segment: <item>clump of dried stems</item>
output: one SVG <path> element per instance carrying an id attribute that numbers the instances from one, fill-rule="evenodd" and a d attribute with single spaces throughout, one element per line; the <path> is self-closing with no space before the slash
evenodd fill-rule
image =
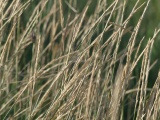
<path id="1" fill-rule="evenodd" d="M 141 120 L 139 119 L 154 120 L 160 118 L 158 114 L 160 110 L 159 106 L 160 102 L 159 92 L 160 72 L 152 88 L 146 87 L 149 81 L 148 76 L 152 66 L 151 61 L 152 47 L 156 37 L 160 30 L 155 29 L 152 36 L 146 40 L 145 35 L 140 39 L 137 37 L 140 31 L 141 24 L 149 6 L 150 0 L 143 3 L 137 0 L 133 6 L 129 14 L 126 14 L 126 8 L 129 3 L 125 0 L 117 0 L 110 2 L 103 0 L 98 1 L 94 11 L 90 15 L 88 12 L 93 1 L 89 0 L 82 10 L 78 9 L 78 5 L 77 1 L 49 0 L 41 0 L 36 3 L 32 0 L 27 0 L 24 2 L 17 0 L 9 1 L 7 0 L 1 1 L 0 14 L 0 64 L 0 120 L 13 119 L 46 119 L 61 120 L 65 119 L 70 120 L 115 120 L 130 119 Z M 131 30 L 129 26 L 132 18 L 135 17 L 137 12 L 142 13 Z M 139 65 L 140 67 L 138 75 L 133 74 L 135 69 Z M 145 47 L 142 46 L 143 41 L 147 41 Z M 125 42 L 125 47 L 120 45 Z M 64 11 L 67 9 L 69 12 Z"/>

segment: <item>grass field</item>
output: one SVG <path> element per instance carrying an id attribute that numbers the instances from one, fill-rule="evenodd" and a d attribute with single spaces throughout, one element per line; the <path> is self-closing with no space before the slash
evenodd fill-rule
<path id="1" fill-rule="evenodd" d="M 160 61 L 159 49 L 158 45 L 160 42 L 159 37 L 160 28 L 158 17 L 158 3 L 150 0 L 59 0 L 5 0 L 0 2 L 0 81 L 0 120 L 82 120 L 160 120 L 160 106 L 160 91 L 159 87 L 160 83 L 160 75 L 159 71 Z"/>

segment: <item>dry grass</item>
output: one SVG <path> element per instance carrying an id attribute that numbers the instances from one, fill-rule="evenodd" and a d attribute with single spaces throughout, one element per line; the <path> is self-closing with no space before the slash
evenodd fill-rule
<path id="1" fill-rule="evenodd" d="M 140 31 L 140 26 L 149 5 L 150 0 L 143 3 L 138 0 L 127 17 L 125 13 L 126 7 L 129 3 L 125 1 L 116 0 L 109 4 L 104 0 L 99 0 L 93 13 L 88 16 L 88 12 L 92 1 L 87 2 L 86 6 L 82 10 L 78 10 L 78 5 L 76 1 L 69 0 L 69 2 L 61 0 L 54 1 L 50 0 L 42 0 L 36 3 L 31 0 L 26 0 L 24 3 L 19 0 L 14 0 L 10 2 L 6 0 L 0 3 L 1 7 L 0 12 L 0 34 L 1 38 L 0 51 L 0 113 L 1 119 L 33 119 L 60 120 L 64 119 L 73 120 L 127 120 L 133 119 L 138 120 L 142 119 L 151 120 L 155 120 L 160 118 L 159 114 L 160 110 L 158 105 L 160 104 L 159 90 L 160 78 L 160 72 L 153 87 L 148 89 L 147 85 L 149 80 L 148 77 L 149 73 L 152 68 L 151 60 L 152 48 L 156 37 L 160 30 L 155 29 L 153 36 L 148 40 L 144 37 L 138 40 L 137 36 Z M 131 18 L 135 16 L 137 12 L 141 13 L 136 25 L 129 28 Z M 140 64 L 141 69 L 137 76 L 133 75 L 134 69 Z M 143 49 L 142 47 L 143 40 L 148 41 Z M 121 43 L 125 41 L 126 46 L 121 47 Z M 66 5 L 68 12 L 66 11 Z"/>

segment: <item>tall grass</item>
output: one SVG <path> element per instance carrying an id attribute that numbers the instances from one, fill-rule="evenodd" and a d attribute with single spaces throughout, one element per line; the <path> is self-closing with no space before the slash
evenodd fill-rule
<path id="1" fill-rule="evenodd" d="M 150 6 L 150 0 L 148 0 L 144 3 L 138 0 L 130 7 L 130 11 L 125 10 L 130 3 L 126 0 L 119 0 L 111 1 L 101 0 L 97 1 L 95 9 L 90 7 L 95 3 L 91 0 L 87 1 L 85 5 L 81 7 L 78 1 L 70 0 L 66 1 L 60 0 L 42 0 L 38 1 L 28 0 L 12 0 L 14 1 L 5 0 L 0 2 L 1 7 L 0 12 L 1 19 L 0 20 L 0 83 L 0 119 L 4 120 L 9 119 L 30 119 L 61 120 L 65 119 L 70 120 L 129 120 L 141 120 L 139 119 L 153 120 L 160 119 L 160 110 L 159 106 L 160 102 L 159 92 L 160 76 L 160 72 L 152 87 L 148 89 L 149 75 L 150 71 L 156 62 L 152 63 L 151 60 L 153 45 L 160 29 L 155 29 L 149 39 L 146 38 L 144 33 L 143 37 L 138 37 L 145 14 Z M 131 26 L 131 19 L 137 15 L 137 13 L 141 14 L 137 19 L 134 26 Z M 136 68 L 140 68 L 138 71 Z"/>

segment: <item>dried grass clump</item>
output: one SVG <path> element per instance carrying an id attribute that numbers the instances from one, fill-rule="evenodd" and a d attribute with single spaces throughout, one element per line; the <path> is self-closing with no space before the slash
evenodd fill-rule
<path id="1" fill-rule="evenodd" d="M 106 0 L 99 0 L 96 5 L 95 11 L 88 13 L 93 2 L 89 0 L 82 10 L 78 9 L 79 5 L 76 1 L 69 0 L 69 2 L 60 0 L 43 0 L 39 1 L 27 0 L 23 2 L 19 0 L 7 1 L 0 1 L 0 14 L 0 35 L 1 39 L 0 48 L 0 115 L 1 120 L 12 119 L 46 119 L 61 120 L 65 119 L 72 120 L 106 120 L 133 119 L 138 120 L 142 119 L 151 120 L 155 120 L 160 118 L 159 114 L 160 110 L 158 105 L 160 104 L 159 90 L 160 78 L 160 73 L 159 73 L 154 85 L 151 89 L 147 85 L 149 81 L 148 77 L 154 63 L 151 65 L 151 56 L 154 41 L 160 30 L 160 29 L 154 29 L 153 36 L 147 40 L 145 36 L 140 39 L 137 37 L 140 32 L 140 26 L 143 21 L 144 16 L 149 6 L 150 0 L 143 3 L 137 0 L 129 14 L 126 14 L 127 1 L 116 0 L 111 2 L 106 2 Z M 136 16 L 136 12 L 141 13 L 135 25 L 130 27 L 131 19 Z M 136 67 L 141 67 L 137 75 L 134 74 Z M 145 47 L 142 46 L 143 41 L 147 41 Z"/>

